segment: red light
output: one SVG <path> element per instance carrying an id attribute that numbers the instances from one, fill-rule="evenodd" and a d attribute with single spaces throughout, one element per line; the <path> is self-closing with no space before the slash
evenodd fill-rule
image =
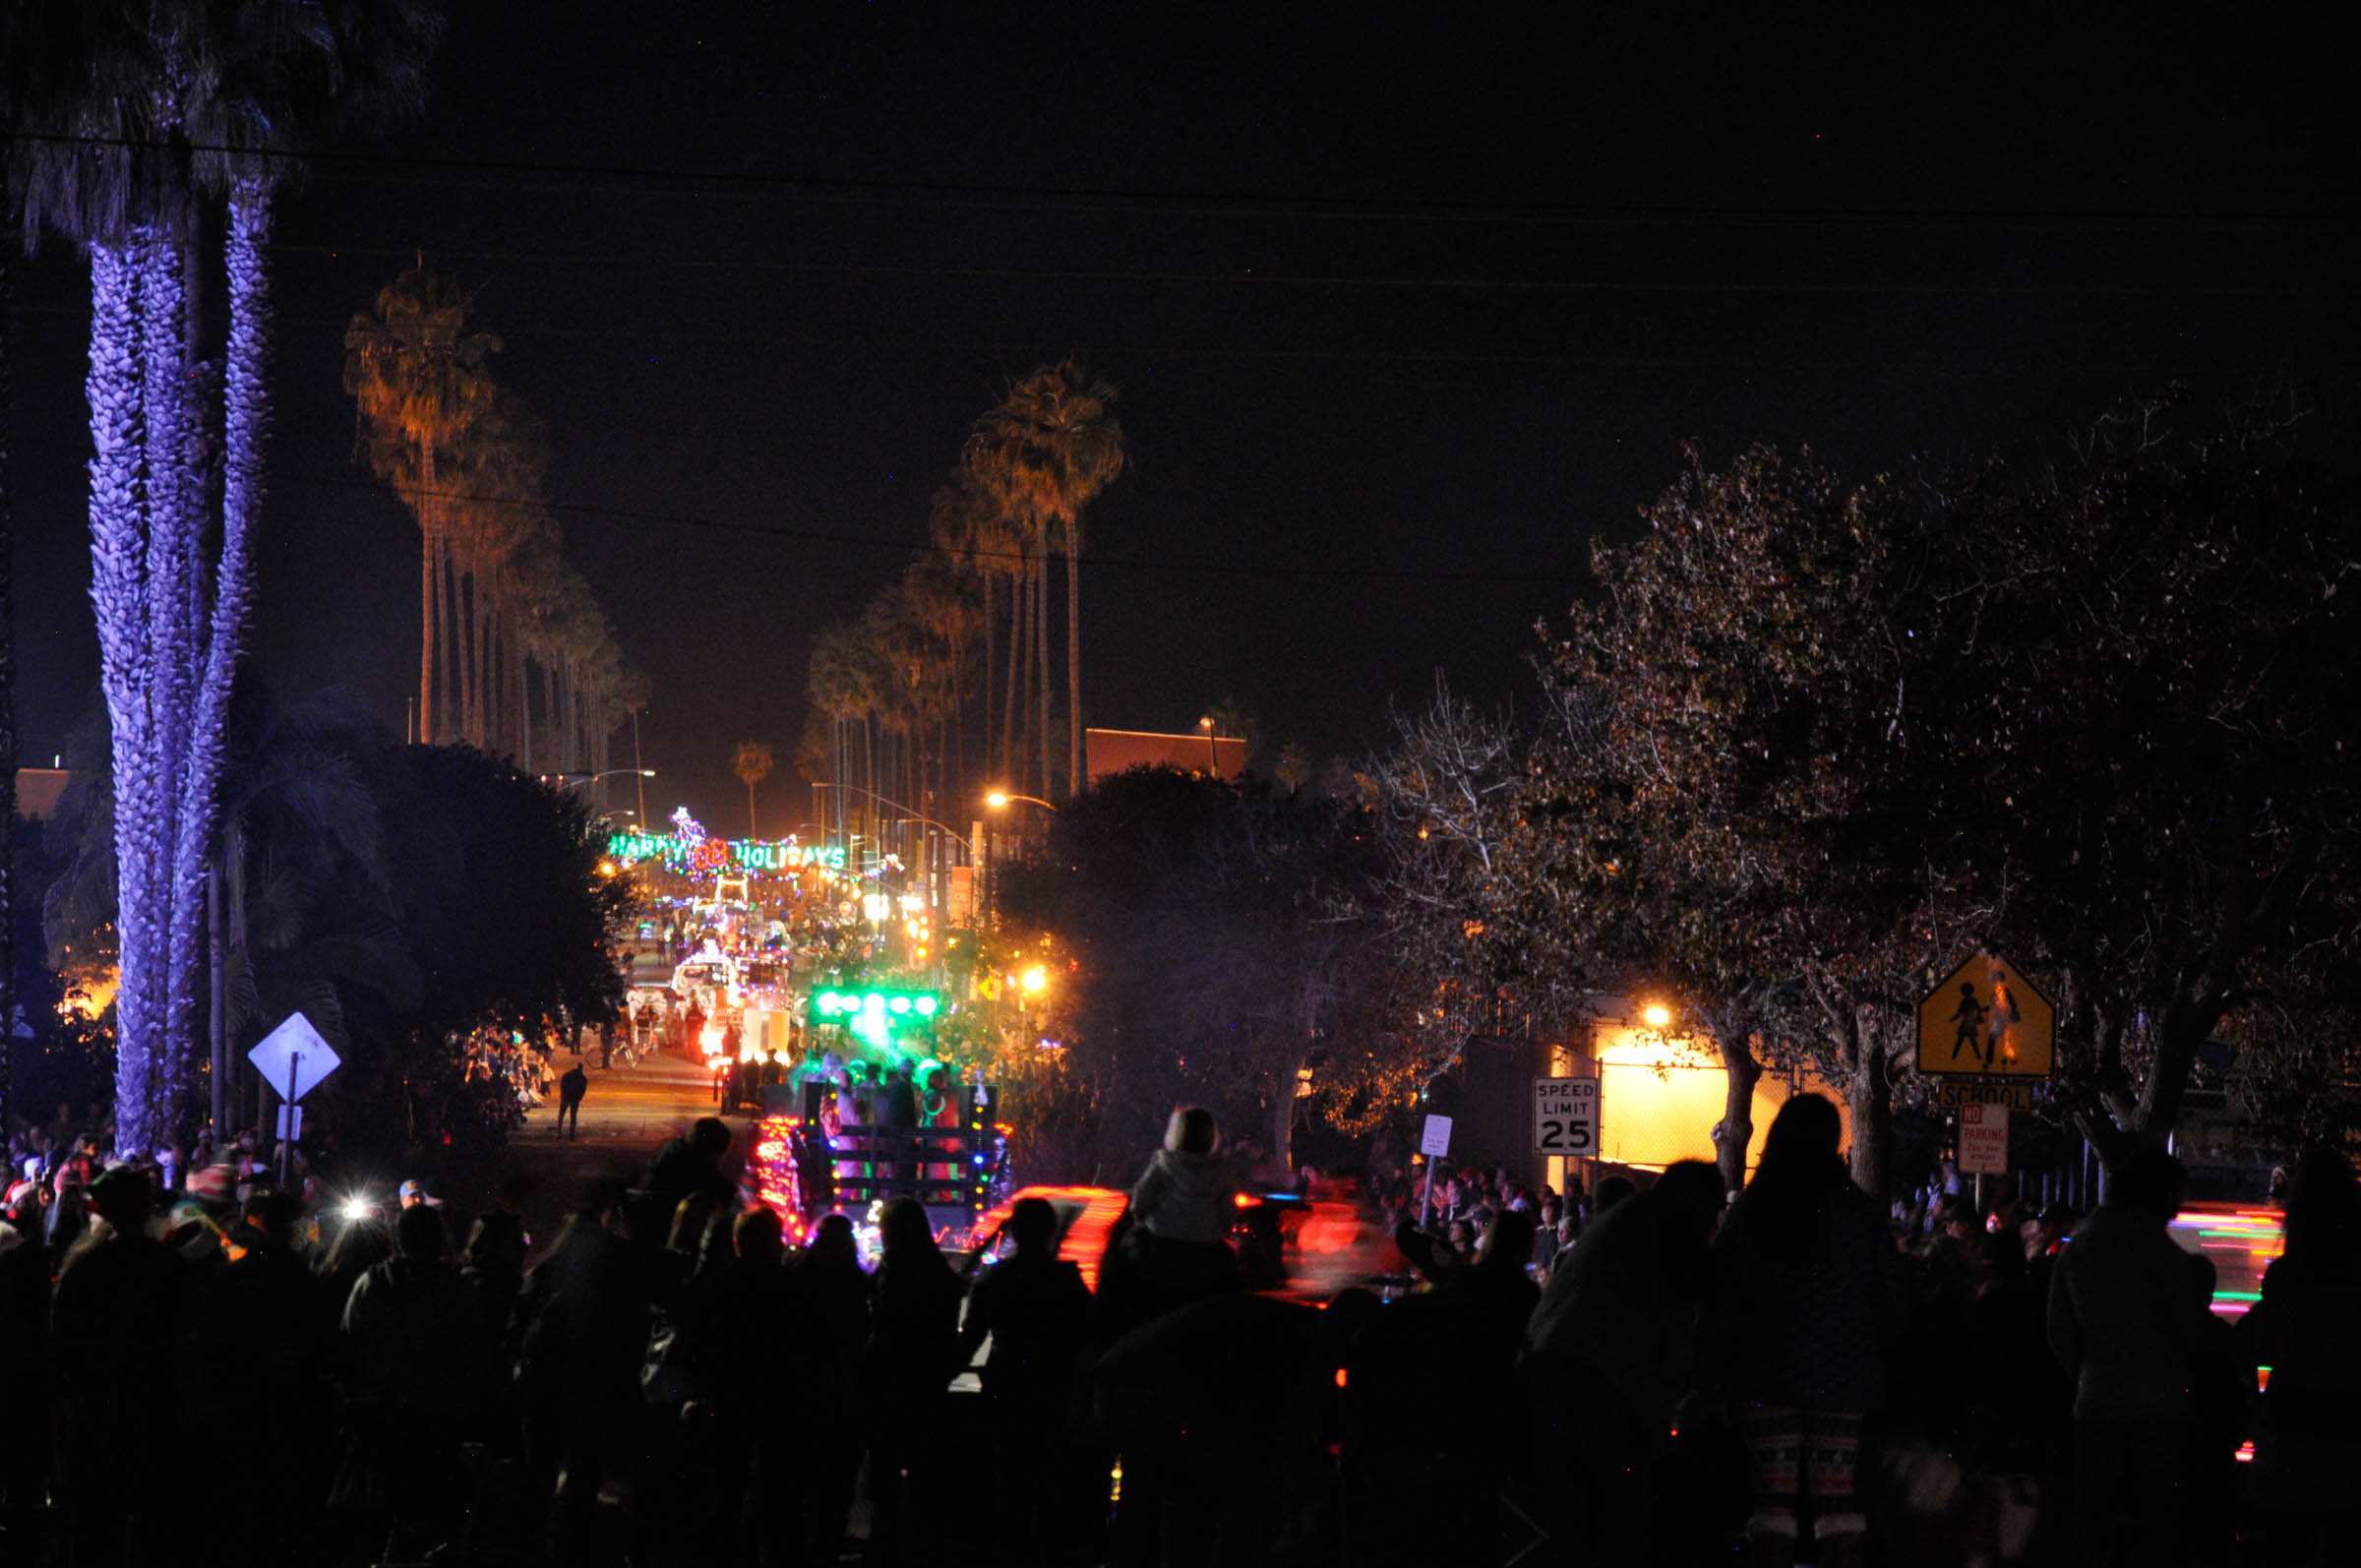
<path id="1" fill-rule="evenodd" d="M 1340 1366 L 1335 1373 L 1335 1386 L 1341 1390 L 1348 1387 L 1348 1372 L 1346 1368 Z"/>

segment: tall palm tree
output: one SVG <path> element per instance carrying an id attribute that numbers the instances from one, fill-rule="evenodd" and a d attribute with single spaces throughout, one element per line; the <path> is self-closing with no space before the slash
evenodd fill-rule
<path id="1" fill-rule="evenodd" d="M 441 623 L 456 609 L 456 593 L 449 590 L 454 517 L 444 490 L 456 466 L 461 444 L 494 402 L 495 389 L 488 372 L 489 358 L 501 348 L 497 336 L 469 329 L 470 299 L 450 279 L 421 266 L 403 271 L 377 296 L 373 312 L 355 316 L 347 330 L 344 390 L 357 400 L 359 444 L 378 476 L 404 496 L 421 530 L 421 635 L 417 740 L 431 745 L 451 733 L 459 717 L 453 648 L 441 633 Z M 447 726 L 441 710 L 451 703 L 454 723 Z"/>
<path id="2" fill-rule="evenodd" d="M 990 501 L 977 488 L 962 466 L 934 496 L 929 531 L 939 561 L 976 582 L 981 605 L 975 606 L 971 634 L 981 645 L 983 765 L 987 773 L 999 777 L 1003 764 L 996 723 L 999 656 L 995 635 L 995 606 L 999 582 L 1015 579 L 1018 558 L 1013 535 Z"/>
<path id="3" fill-rule="evenodd" d="M 13 1077 L 15 1002 L 14 904 L 13 898 L 16 746 L 14 689 L 13 520 L 9 431 L 13 414 L 11 277 L 5 245 L 0 245 L 0 823 L 9 827 L 0 837 L 0 1126 L 6 1126 L 15 1110 Z M 16 80 L 25 57 L 21 45 L 22 7 L 0 6 L 0 134 L 14 129 L 20 91 Z M 0 215 L 10 207 L 7 165 L 0 161 Z"/>
<path id="4" fill-rule="evenodd" d="M 1120 390 L 1071 359 L 1035 369 L 979 420 L 968 452 L 968 469 L 1000 504 L 1004 514 L 1020 519 L 1043 558 L 1056 547 L 1065 558 L 1067 614 L 1068 793 L 1080 793 L 1084 762 L 1081 743 L 1079 589 L 1082 510 L 1121 473 L 1127 455 L 1123 434 L 1111 409 Z M 1045 787 L 1048 750 L 1047 639 L 1042 643 Z M 1038 617 L 1046 584 L 1036 586 Z"/>
<path id="5" fill-rule="evenodd" d="M 194 1082 L 193 1030 L 202 902 L 223 753 L 222 728 L 250 594 L 248 566 L 261 468 L 267 195 L 285 168 L 289 127 L 307 112 L 321 125 L 358 104 L 399 55 L 375 20 L 401 8 L 395 0 L 118 0 L 105 4 L 24 7 L 8 52 L 25 120 L 8 155 L 28 244 L 52 229 L 87 252 L 91 279 L 91 368 L 92 589 L 112 754 L 121 981 L 117 1004 L 119 1148 L 142 1151 L 166 1129 Z M 226 193 L 231 209 L 225 242 L 230 296 L 223 513 L 218 559 L 206 560 L 208 490 L 199 393 L 212 383 L 200 355 L 195 237 L 205 201 Z M 342 45 L 380 50 L 376 60 L 342 59 Z"/>
<path id="6" fill-rule="evenodd" d="M 773 750 L 768 744 L 745 740 L 737 746 L 733 758 L 733 771 L 747 788 L 749 797 L 750 838 L 758 837 L 756 814 L 756 786 L 770 774 L 774 766 Z"/>

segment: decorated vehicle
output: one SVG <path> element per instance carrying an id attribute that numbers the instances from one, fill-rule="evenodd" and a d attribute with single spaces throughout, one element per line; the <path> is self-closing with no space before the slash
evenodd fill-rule
<path id="1" fill-rule="evenodd" d="M 1240 1193 L 1230 1238 L 1245 1285 L 1256 1293 L 1318 1305 L 1349 1286 L 1381 1284 L 1395 1275 L 1402 1264 L 1389 1236 L 1381 1236 L 1351 1201 L 1277 1191 Z M 1108 1242 L 1129 1204 L 1126 1192 L 1093 1186 L 1028 1185 L 1015 1191 L 982 1215 L 958 1241 L 973 1270 L 997 1263 L 1006 1243 L 1005 1228 L 1017 1200 L 1037 1197 L 1049 1202 L 1059 1218 L 1059 1256 L 1076 1263 L 1095 1292 Z"/>

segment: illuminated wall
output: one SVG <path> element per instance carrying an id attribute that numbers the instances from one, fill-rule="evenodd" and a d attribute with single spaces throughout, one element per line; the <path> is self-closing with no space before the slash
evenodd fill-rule
<path id="1" fill-rule="evenodd" d="M 1610 1163 L 1658 1170 L 1678 1159 L 1715 1160 L 1712 1130 L 1723 1116 L 1727 1075 L 1710 1045 L 1665 1037 L 1614 1018 L 1601 1018 L 1594 1026 L 1591 1049 L 1601 1080 L 1602 1160 Z M 1757 1083 L 1753 1098 L 1749 1170 L 1758 1160 L 1770 1122 L 1790 1092 L 1786 1078 L 1766 1073 Z M 1843 1092 L 1807 1074 L 1802 1087 L 1827 1095 L 1837 1103 L 1849 1146 L 1849 1116 Z"/>

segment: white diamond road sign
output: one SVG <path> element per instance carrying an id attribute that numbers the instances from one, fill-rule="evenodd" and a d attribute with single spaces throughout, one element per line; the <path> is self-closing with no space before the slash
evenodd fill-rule
<path id="1" fill-rule="evenodd" d="M 339 1066 L 341 1058 L 301 1012 L 294 1012 L 247 1054 L 251 1061 L 275 1094 L 288 1101 L 298 1101 Z"/>

